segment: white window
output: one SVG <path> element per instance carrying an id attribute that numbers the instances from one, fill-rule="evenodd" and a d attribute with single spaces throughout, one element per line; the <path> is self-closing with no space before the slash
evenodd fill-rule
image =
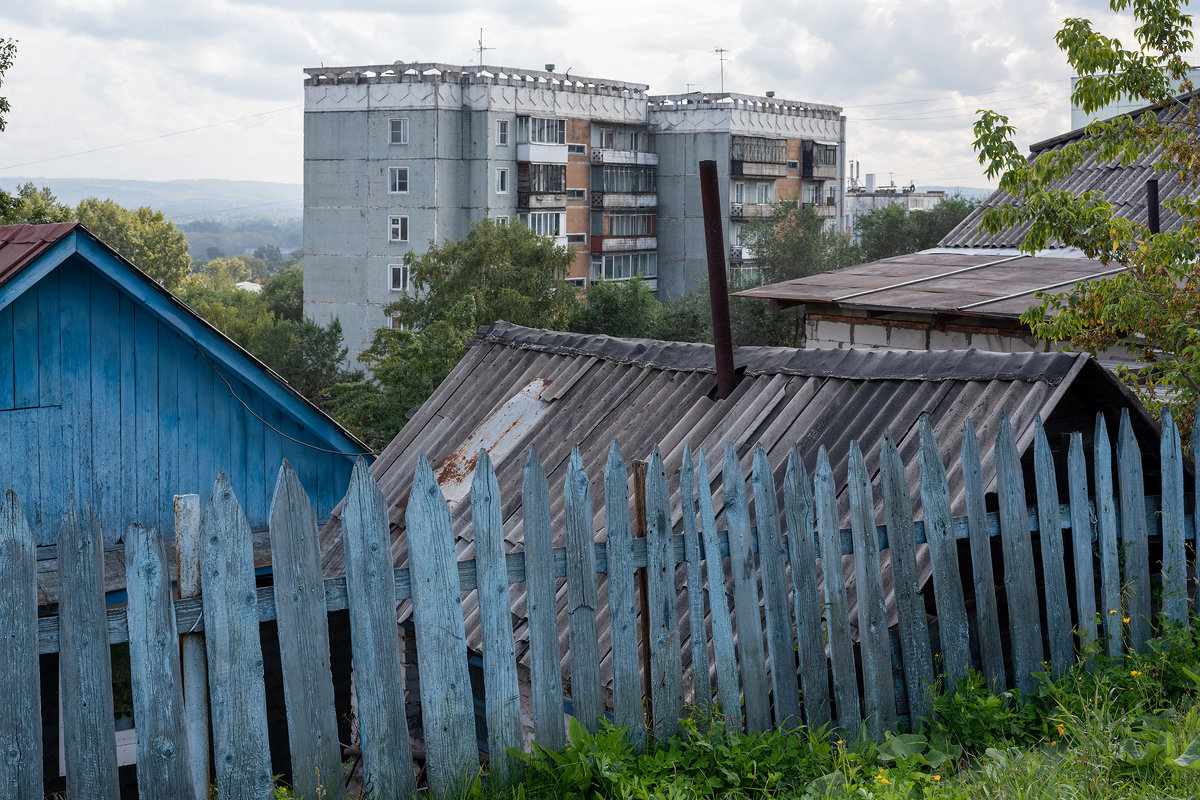
<path id="1" fill-rule="evenodd" d="M 538 235 L 545 236 L 558 237 L 562 228 L 561 218 L 566 215 L 555 212 L 530 212 L 527 221 L 528 227 Z"/>
<path id="2" fill-rule="evenodd" d="M 637 275 L 649 278 L 657 278 L 657 254 L 653 252 L 643 252 L 605 256 L 601 260 L 592 262 L 591 281 L 604 280 L 625 280 Z"/>
<path id="3" fill-rule="evenodd" d="M 401 322 L 400 318 L 396 316 L 391 316 L 389 319 L 390 327 L 395 330 L 409 330 L 409 326 Z"/>
<path id="4" fill-rule="evenodd" d="M 615 146 L 615 132 L 611 129 L 601 129 L 600 136 L 602 148 L 613 149 Z"/>
<path id="5" fill-rule="evenodd" d="M 787 165 L 788 170 L 799 170 L 800 164 L 798 160 L 788 160 Z"/>
<path id="6" fill-rule="evenodd" d="M 734 182 L 733 203 L 743 204 L 745 201 L 745 184 L 742 182 Z"/>
<path id="7" fill-rule="evenodd" d="M 587 242 L 587 235 L 583 233 L 569 233 L 566 237 L 568 245 L 585 245 Z"/>
<path id="8" fill-rule="evenodd" d="M 390 242 L 409 242 L 409 237 L 408 216 L 389 216 L 389 230 L 388 237 Z"/>
<path id="9" fill-rule="evenodd" d="M 409 189 L 409 180 L 408 167 L 389 167 L 389 193 L 408 193 Z"/>
<path id="10" fill-rule="evenodd" d="M 509 170 L 506 168 L 498 168 L 496 171 L 496 192 L 500 194 L 507 194 L 509 190 Z"/>
<path id="11" fill-rule="evenodd" d="M 410 266 L 405 264 L 393 264 L 389 266 L 389 287 L 392 292 L 407 292 L 410 287 Z"/>
<path id="12" fill-rule="evenodd" d="M 494 218 L 497 225 L 502 226 L 507 226 L 509 223 L 509 217 L 505 215 L 501 215 Z"/>
<path id="13" fill-rule="evenodd" d="M 498 120 L 496 130 L 496 144 L 500 146 L 507 146 L 509 143 L 509 120 Z"/>
<path id="14" fill-rule="evenodd" d="M 518 141 L 524 143 L 565 144 L 566 120 L 556 118 L 518 117 Z"/>
<path id="15" fill-rule="evenodd" d="M 568 143 L 567 147 L 569 155 L 586 156 L 587 154 L 587 145 L 582 143 Z"/>
<path id="16" fill-rule="evenodd" d="M 582 188 L 568 188 L 566 192 L 568 200 L 582 200 L 586 201 L 587 197 L 587 190 Z"/>
<path id="17" fill-rule="evenodd" d="M 587 289 L 587 277 L 578 277 L 576 278 L 566 278 L 565 282 L 577 290 L 582 291 Z"/>
<path id="18" fill-rule="evenodd" d="M 408 145 L 408 118 L 393 118 L 389 120 L 390 126 L 390 144 L 395 145 Z"/>
<path id="19" fill-rule="evenodd" d="M 773 202 L 772 194 L 771 190 L 772 186 L 770 183 L 758 183 L 756 186 L 756 203 L 760 205 L 765 205 Z"/>

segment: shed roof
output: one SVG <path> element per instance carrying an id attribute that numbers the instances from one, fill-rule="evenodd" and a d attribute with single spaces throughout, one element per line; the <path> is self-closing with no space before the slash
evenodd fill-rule
<path id="1" fill-rule="evenodd" d="M 577 444 L 594 487 L 599 487 L 610 440 L 617 440 L 628 463 L 648 456 L 653 443 L 659 446 L 672 486 L 673 524 L 680 530 L 678 476 L 685 442 L 708 453 L 709 485 L 719 499 L 721 454 L 727 442 L 734 445 L 747 471 L 757 444 L 764 448 L 780 483 L 791 446 L 798 445 L 811 475 L 820 446 L 826 448 L 839 481 L 844 479 L 851 440 L 859 441 L 873 477 L 878 471 L 881 436 L 889 427 L 899 448 L 915 497 L 919 419 L 928 414 L 947 464 L 954 513 L 964 514 L 963 478 L 958 462 L 963 421 L 972 418 L 983 450 L 985 483 L 995 481 L 990 455 L 1002 414 L 1010 416 L 1021 453 L 1031 450 L 1035 419 L 1042 417 L 1050 431 L 1087 429 L 1102 410 L 1114 425 L 1121 409 L 1128 407 L 1147 452 L 1157 452 L 1156 424 L 1110 373 L 1083 354 L 1006 354 L 975 351 L 905 351 L 807 350 L 755 347 L 735 348 L 735 364 L 743 375 L 731 397 L 712 400 L 715 377 L 712 346 L 543 331 L 498 322 L 480 334 L 462 360 L 371 467 L 388 502 L 396 563 L 406 562 L 405 511 L 417 457 L 426 454 L 448 498 L 459 559 L 473 556 L 470 503 L 464 502 L 478 448 L 487 447 L 499 481 L 505 536 L 512 547 L 523 540 L 520 490 L 525 451 L 536 446 L 551 487 L 551 512 L 557 545 L 563 544 L 563 486 L 571 447 Z M 344 570 L 340 523 L 337 511 L 321 532 L 323 564 L 328 576 Z M 479 620 L 473 596 L 464 601 L 469 645 L 480 647 Z M 607 604 L 602 591 L 599 613 L 603 670 L 608 673 Z M 513 586 L 518 639 L 524 639 L 524 585 Z M 593 488 L 595 530 L 604 527 L 602 492 Z M 844 520 L 849 508 L 844 488 L 839 499 Z"/>

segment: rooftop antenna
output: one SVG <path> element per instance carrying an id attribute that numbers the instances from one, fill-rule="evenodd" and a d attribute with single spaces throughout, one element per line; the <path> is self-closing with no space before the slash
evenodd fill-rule
<path id="1" fill-rule="evenodd" d="M 479 58 L 479 66 L 483 68 L 483 54 L 485 50 L 497 49 L 493 47 L 485 47 L 483 43 L 483 29 L 481 26 L 477 46 Z"/>
<path id="2" fill-rule="evenodd" d="M 723 66 L 725 59 L 725 54 L 729 51 L 722 47 L 716 47 L 713 52 L 718 54 L 720 62 L 720 90 L 722 94 L 724 93 L 723 76 Z"/>

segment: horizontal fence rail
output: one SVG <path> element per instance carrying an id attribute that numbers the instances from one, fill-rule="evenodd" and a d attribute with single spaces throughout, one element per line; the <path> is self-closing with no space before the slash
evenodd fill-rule
<path id="1" fill-rule="evenodd" d="M 916 490 L 889 434 L 881 441 L 876 485 L 854 443 L 845 480 L 851 525 L 840 529 L 837 482 L 822 448 L 810 478 L 797 448 L 774 469 L 760 447 L 749 456 L 749 476 L 731 445 L 720 456 L 720 494 L 710 491 L 707 454 L 686 449 L 678 476 L 668 476 L 656 447 L 645 468 L 645 538 L 633 536 L 628 469 L 614 442 L 596 496 L 576 449 L 563 487 L 549 487 L 536 452 L 527 453 L 522 493 L 523 549 L 505 542 L 496 472 L 481 452 L 470 491 L 475 558 L 456 560 L 449 510 L 429 464 L 419 457 L 406 515 L 407 564 L 392 563 L 387 505 L 364 462 L 353 469 L 341 521 L 346 547 L 345 578 L 320 580 L 316 522 L 308 499 L 287 462 L 280 469 L 270 516 L 274 586 L 256 587 L 248 524 L 224 476 L 219 477 L 198 522 L 199 595 L 190 587 L 174 600 L 160 534 L 133 525 L 126 534 L 128 606 L 105 609 L 99 564 L 104 537 L 92 512 L 69 503 L 57 546 L 63 593 L 58 615 L 37 618 L 35 540 L 12 490 L 0 505 L 0 690 L 6 698 L 0 732 L 0 797 L 43 797 L 40 654 L 59 654 L 68 797 L 116 797 L 109 643 L 129 642 L 141 796 L 204 798 L 207 705 L 216 782 L 221 798 L 267 798 L 272 792 L 260 624 L 277 622 L 293 782 L 299 797 L 344 795 L 329 656 L 328 612 L 349 610 L 362 790 L 383 797 L 406 797 L 423 784 L 436 796 L 452 795 L 479 763 L 463 595 L 478 593 L 486 746 L 492 773 L 512 774 L 508 752 L 529 738 L 556 749 L 565 743 L 564 704 L 590 730 L 606 716 L 627 728 L 635 744 L 676 734 L 686 704 L 717 705 L 749 731 L 831 723 L 840 736 L 855 736 L 862 722 L 873 737 L 929 715 L 937 670 L 951 680 L 979 668 L 993 687 L 1032 689 L 1043 670 L 1058 675 L 1078 659 L 1139 649 L 1155 634 L 1156 615 L 1185 626 L 1194 606 L 1195 524 L 1185 512 L 1184 459 L 1169 409 L 1162 419 L 1159 495 L 1146 496 L 1140 450 L 1124 415 L 1114 450 L 1102 417 L 1094 432 L 1091 491 L 1081 435 L 1070 437 L 1066 480 L 1060 482 L 1043 428 L 1034 431 L 1032 479 L 1028 483 L 1006 418 L 995 446 L 995 511 L 988 513 L 975 432 L 968 421 L 960 455 L 967 514 L 951 518 L 946 468 L 929 424 L 921 424 Z M 421 750 L 410 748 L 397 611 L 407 600 L 418 658 Z M 517 663 L 511 585 L 527 588 L 528 663 Z M 673 531 L 669 479 L 678 477 L 682 522 Z M 563 530 L 554 530 L 550 498 L 555 488 L 563 493 Z M 636 571 L 646 571 L 645 612 L 636 606 Z M 600 641 L 610 642 L 612 671 L 601 672 Z M 596 540 L 594 513 L 605 508 L 604 538 Z M 598 609 L 606 596 L 608 631 L 598 630 Z M 723 505 L 727 531 L 716 530 L 715 502 Z M 560 617 L 556 594 L 565 582 L 566 613 Z M 563 675 L 560 640 L 568 642 L 568 668 Z M 204 654 L 187 650 L 201 636 Z M 853 578 L 854 614 L 846 579 Z"/>

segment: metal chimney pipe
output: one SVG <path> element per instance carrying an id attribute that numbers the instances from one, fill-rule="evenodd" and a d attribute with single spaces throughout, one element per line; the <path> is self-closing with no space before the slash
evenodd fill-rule
<path id="1" fill-rule="evenodd" d="M 701 194 L 705 232 L 709 287 L 716 366 L 718 399 L 724 399 L 730 396 L 736 383 L 733 361 L 728 289 L 726 267 L 726 252 L 723 237 L 719 188 L 716 160 L 699 161 Z"/>
<path id="2" fill-rule="evenodd" d="M 1151 233 L 1156 234 L 1160 232 L 1160 209 L 1158 187 L 1158 178 L 1149 178 L 1146 182 L 1146 193 L 1148 220 L 1148 226 Z"/>

